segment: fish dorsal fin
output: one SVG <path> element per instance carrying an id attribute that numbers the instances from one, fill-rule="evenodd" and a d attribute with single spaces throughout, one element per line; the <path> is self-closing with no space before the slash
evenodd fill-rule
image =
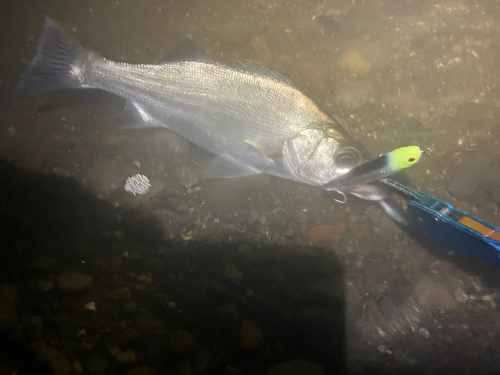
<path id="1" fill-rule="evenodd" d="M 263 66 L 255 63 L 251 61 L 239 61 L 235 62 L 225 63 L 224 65 L 243 71 L 250 72 L 269 77 L 284 83 L 293 87 L 296 87 L 291 78 L 286 75 L 275 70 L 270 69 Z"/>
<path id="2" fill-rule="evenodd" d="M 261 173 L 259 171 L 246 165 L 242 164 L 237 164 L 229 162 L 219 157 L 215 157 L 207 166 L 205 170 L 205 178 L 231 178 L 242 177 Z"/>
<path id="3" fill-rule="evenodd" d="M 214 61 L 200 51 L 196 44 L 185 34 L 181 34 L 177 39 L 172 49 L 168 53 L 165 57 L 166 62 L 181 61 L 193 61 L 210 62 Z"/>

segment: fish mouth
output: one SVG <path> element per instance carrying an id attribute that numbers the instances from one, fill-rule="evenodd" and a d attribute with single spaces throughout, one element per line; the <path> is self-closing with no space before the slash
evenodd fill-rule
<path id="1" fill-rule="evenodd" d="M 329 191 L 334 190 L 346 192 L 360 186 L 369 184 L 384 178 L 395 172 L 390 167 L 389 155 L 384 154 L 379 157 L 362 163 L 352 168 L 347 172 L 327 183 L 322 186 L 324 189 Z"/>
<path id="2" fill-rule="evenodd" d="M 419 161 L 422 152 L 418 146 L 402 147 L 385 154 L 383 154 L 376 158 L 360 164 L 351 169 L 346 173 L 321 186 L 326 190 L 335 190 L 343 192 L 349 192 L 354 191 L 361 186 L 364 186 L 387 177 L 392 174 L 397 172 L 402 169 L 407 168 Z"/>

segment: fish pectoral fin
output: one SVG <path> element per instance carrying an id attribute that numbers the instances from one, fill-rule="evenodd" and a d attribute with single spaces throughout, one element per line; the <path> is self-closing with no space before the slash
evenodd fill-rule
<path id="1" fill-rule="evenodd" d="M 251 147 L 253 152 L 255 152 L 259 154 L 264 158 L 273 159 L 282 157 L 282 146 L 274 148 L 275 149 L 267 149 L 263 146 L 256 142 L 252 140 L 246 140 L 244 141 L 247 145 Z"/>
<path id="2" fill-rule="evenodd" d="M 231 178 L 242 177 L 261 173 L 261 172 L 253 168 L 243 164 L 238 164 L 227 161 L 219 157 L 216 157 L 208 164 L 205 170 L 205 178 Z"/>
<path id="3" fill-rule="evenodd" d="M 156 127 L 160 126 L 157 121 L 154 120 L 152 116 L 147 113 L 140 105 L 129 100 L 127 100 L 124 110 L 115 118 L 114 123 L 122 128 L 131 129 L 143 129 L 152 127 Z"/>
<path id="4" fill-rule="evenodd" d="M 213 60 L 200 51 L 194 42 L 185 34 L 181 34 L 177 39 L 172 49 L 168 53 L 165 57 L 166 62 L 181 61 L 192 61 L 209 62 L 213 62 Z"/>

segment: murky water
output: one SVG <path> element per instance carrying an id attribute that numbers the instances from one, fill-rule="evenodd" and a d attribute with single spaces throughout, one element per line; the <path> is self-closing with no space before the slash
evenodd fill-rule
<path id="1" fill-rule="evenodd" d="M 476 1 L 263 1 L 70 1 L 5 2 L 0 5 L 0 257 L 0 373 L 213 374 L 290 374 L 426 372 L 481 373 L 499 371 L 500 350 L 497 269 L 476 260 L 449 253 L 400 230 L 374 204 L 351 197 L 343 206 L 313 187 L 261 175 L 231 180 L 201 180 L 202 170 L 213 157 L 166 130 L 122 130 L 111 124 L 125 103 L 119 98 L 99 91 L 66 91 L 30 96 L 18 96 L 11 87 L 32 54 L 44 15 L 52 17 L 83 43 L 109 58 L 130 62 L 161 62 L 178 33 L 186 33 L 211 57 L 220 61 L 251 60 L 286 74 L 326 111 L 345 120 L 350 133 L 375 155 L 412 143 L 434 151 L 402 176 L 410 187 L 436 196 L 495 225 L 500 225 L 499 70 L 500 3 L 494 0 Z M 135 196 L 122 190 L 126 178 L 136 173 L 145 174 L 153 185 L 148 195 Z"/>

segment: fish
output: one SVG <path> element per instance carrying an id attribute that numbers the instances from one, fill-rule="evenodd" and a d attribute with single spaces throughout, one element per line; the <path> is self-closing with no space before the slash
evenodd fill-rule
<path id="1" fill-rule="evenodd" d="M 36 93 L 68 88 L 104 90 L 126 98 L 125 109 L 117 118 L 123 128 L 144 128 L 161 127 L 171 130 L 215 156 L 205 169 L 205 178 L 237 178 L 261 173 L 320 187 L 348 172 L 353 168 L 371 159 L 370 154 L 352 138 L 334 117 L 327 114 L 295 85 L 289 77 L 251 62 L 217 62 L 201 52 L 187 36 L 182 36 L 161 64 L 132 64 L 113 61 L 85 48 L 55 21 L 46 15 L 34 55 L 16 85 L 16 90 L 21 93 Z"/>

